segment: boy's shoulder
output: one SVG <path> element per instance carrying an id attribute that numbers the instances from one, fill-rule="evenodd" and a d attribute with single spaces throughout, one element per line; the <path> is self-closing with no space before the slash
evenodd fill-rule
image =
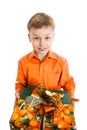
<path id="1" fill-rule="evenodd" d="M 66 60 L 66 58 L 62 56 L 55 52 L 52 52 L 51 50 L 52 55 L 54 55 L 57 60 L 64 61 Z"/>
<path id="2" fill-rule="evenodd" d="M 30 52 L 26 54 L 19 59 L 19 61 L 21 61 L 29 59 L 30 56 L 32 52 Z"/>
<path id="3" fill-rule="evenodd" d="M 66 58 L 54 52 L 52 53 L 55 55 L 58 65 L 63 66 L 68 63 Z"/>

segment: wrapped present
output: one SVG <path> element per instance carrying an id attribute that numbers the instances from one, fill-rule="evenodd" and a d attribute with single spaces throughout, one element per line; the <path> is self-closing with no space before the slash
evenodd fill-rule
<path id="1" fill-rule="evenodd" d="M 16 105 L 14 108 L 13 112 L 11 116 L 10 122 L 10 126 L 11 130 L 74 130 L 76 129 L 76 125 L 75 121 L 74 112 L 71 99 L 69 94 L 67 91 L 55 90 L 44 90 L 40 85 L 36 87 L 25 88 L 21 94 L 20 99 L 19 98 Z"/>

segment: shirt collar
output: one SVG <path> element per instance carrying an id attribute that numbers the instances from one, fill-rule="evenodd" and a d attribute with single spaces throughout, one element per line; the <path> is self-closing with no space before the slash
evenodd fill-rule
<path id="1" fill-rule="evenodd" d="M 37 53 L 36 55 L 35 51 L 32 51 L 29 56 L 29 60 L 30 59 L 34 57 L 37 57 Z"/>
<path id="2" fill-rule="evenodd" d="M 50 51 L 48 53 L 48 57 L 50 57 L 57 60 L 57 56 L 54 52 Z"/>
<path id="3" fill-rule="evenodd" d="M 57 56 L 54 52 L 50 51 L 49 50 L 47 57 L 49 57 L 57 60 Z M 37 53 L 36 55 L 35 51 L 32 51 L 30 54 L 29 59 L 33 58 L 34 57 L 38 58 L 37 57 Z"/>

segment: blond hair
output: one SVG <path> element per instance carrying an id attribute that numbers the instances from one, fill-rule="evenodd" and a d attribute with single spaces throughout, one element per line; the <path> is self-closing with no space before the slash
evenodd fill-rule
<path id="1" fill-rule="evenodd" d="M 50 26 L 54 32 L 55 28 L 55 23 L 52 17 L 44 13 L 36 13 L 36 14 L 32 16 L 28 22 L 27 27 L 28 31 L 29 31 L 33 28 L 34 28 L 38 29 L 43 27 L 46 26 L 46 27 Z"/>

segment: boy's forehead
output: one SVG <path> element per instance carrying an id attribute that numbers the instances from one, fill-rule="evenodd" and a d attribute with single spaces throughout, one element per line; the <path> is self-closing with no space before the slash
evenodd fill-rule
<path id="1" fill-rule="evenodd" d="M 51 27 L 43 27 L 38 29 L 36 28 L 32 28 L 30 32 L 30 34 L 35 35 L 40 35 L 38 36 L 44 35 L 42 36 L 49 35 L 53 34 L 53 31 Z"/>

